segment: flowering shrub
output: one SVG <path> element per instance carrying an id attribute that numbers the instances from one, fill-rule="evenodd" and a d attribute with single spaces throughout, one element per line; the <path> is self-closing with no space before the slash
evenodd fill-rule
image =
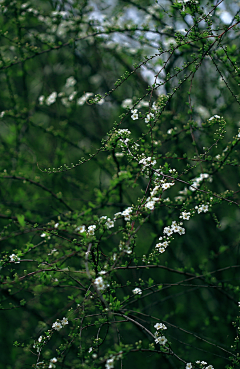
<path id="1" fill-rule="evenodd" d="M 30 1 L 2 0 L 0 4 L 1 136 L 0 152 L 1 210 L 1 253 L 0 257 L 1 279 L 1 367 L 10 369 L 31 368 L 119 368 L 138 367 L 227 369 L 240 367 L 239 354 L 239 210 L 239 153 L 240 131 L 239 98 L 240 70 L 238 54 L 239 46 L 239 13 L 237 3 L 226 0 L 215 2 L 189 0 L 139 1 Z"/>

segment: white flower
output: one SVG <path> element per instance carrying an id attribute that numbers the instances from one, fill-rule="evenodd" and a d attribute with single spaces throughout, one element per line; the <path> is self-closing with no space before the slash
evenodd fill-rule
<path id="1" fill-rule="evenodd" d="M 94 283 L 96 287 L 99 291 L 103 290 L 107 287 L 106 286 L 104 282 L 102 277 L 99 277 L 95 279 Z"/>
<path id="2" fill-rule="evenodd" d="M 116 220 L 119 216 L 124 215 L 120 212 L 118 212 L 114 214 L 114 220 Z"/>
<path id="3" fill-rule="evenodd" d="M 178 233 L 181 235 L 185 234 L 185 229 L 181 227 L 179 227 Z"/>
<path id="4" fill-rule="evenodd" d="M 62 325 L 64 326 L 68 324 L 68 319 L 64 317 L 63 318 L 61 322 Z"/>
<path id="5" fill-rule="evenodd" d="M 135 288 L 135 289 L 131 291 L 135 294 L 142 294 L 142 290 L 139 288 Z"/>
<path id="6" fill-rule="evenodd" d="M 198 214 L 202 212 L 207 212 L 208 210 L 208 205 L 204 205 L 204 204 L 198 207 L 194 207 L 197 209 L 198 209 Z"/>
<path id="7" fill-rule="evenodd" d="M 183 212 L 182 211 L 181 216 L 178 217 L 181 218 L 184 220 L 189 220 L 190 216 L 190 212 Z"/>
<path id="8" fill-rule="evenodd" d="M 93 349 L 91 346 L 88 351 L 88 353 L 91 353 Z"/>
<path id="9" fill-rule="evenodd" d="M 54 228 L 58 228 L 59 224 L 60 223 L 55 223 Z"/>
<path id="10" fill-rule="evenodd" d="M 207 365 L 207 362 L 203 361 L 201 361 L 202 366 L 203 365 Z"/>
<path id="11" fill-rule="evenodd" d="M 56 100 L 57 96 L 57 92 L 54 92 L 52 93 L 48 96 L 46 100 L 46 104 L 49 105 L 53 104 Z"/>
<path id="12" fill-rule="evenodd" d="M 161 253 L 165 252 L 165 248 L 161 246 L 160 248 L 159 246 L 159 253 Z"/>
<path id="13" fill-rule="evenodd" d="M 132 120 L 137 120 L 138 119 L 138 115 L 137 112 L 134 112 L 131 116 Z M 136 111 L 138 110 L 136 109 L 135 109 Z"/>
<path id="14" fill-rule="evenodd" d="M 203 212 L 207 212 L 208 210 L 208 205 L 202 205 L 202 210 Z"/>
<path id="15" fill-rule="evenodd" d="M 158 330 L 161 329 L 167 329 L 167 327 L 162 323 L 156 323 L 154 326 L 154 328 Z"/>
<path id="16" fill-rule="evenodd" d="M 124 155 L 124 153 L 118 152 L 116 152 L 115 155 L 117 157 L 123 157 Z"/>
<path id="17" fill-rule="evenodd" d="M 94 235 L 96 227 L 96 225 L 90 225 L 88 228 L 88 235 Z"/>
<path id="18" fill-rule="evenodd" d="M 163 233 L 167 234 L 168 236 L 172 235 L 173 232 L 171 228 L 169 227 L 165 227 L 163 231 Z"/>
<path id="19" fill-rule="evenodd" d="M 86 231 L 86 229 L 85 225 L 82 225 L 78 227 L 77 226 L 76 231 L 80 231 L 78 232 L 82 233 Z"/>
<path id="20" fill-rule="evenodd" d="M 172 231 L 176 233 L 177 232 L 179 232 L 180 228 L 177 224 L 173 224 L 171 227 Z"/>
<path id="21" fill-rule="evenodd" d="M 212 117 L 208 119 L 210 121 L 214 119 L 214 118 L 219 119 L 220 119 L 220 116 L 216 115 L 212 116 Z"/>
<path id="22" fill-rule="evenodd" d="M 52 324 L 52 328 L 58 331 L 63 328 L 62 327 L 62 326 L 60 322 L 58 321 L 57 321 Z"/>
<path id="23" fill-rule="evenodd" d="M 39 336 L 38 340 L 39 344 L 42 340 L 42 336 Z"/>
<path id="24" fill-rule="evenodd" d="M 209 365 L 204 369 L 213 369 L 215 368 L 211 365 Z"/>
<path id="25" fill-rule="evenodd" d="M 41 95 L 39 98 L 39 104 L 42 105 L 43 105 L 45 99 L 44 95 Z"/>
<path id="26" fill-rule="evenodd" d="M 20 263 L 20 259 L 17 255 L 13 254 L 11 254 L 10 257 L 10 262 L 19 263 Z"/>
<path id="27" fill-rule="evenodd" d="M 50 362 L 55 363 L 57 362 L 57 358 L 53 357 L 55 358 L 50 359 Z"/>
<path id="28" fill-rule="evenodd" d="M 65 85 L 66 88 L 74 86 L 76 83 L 77 82 L 73 76 L 72 76 L 68 78 L 67 79 Z"/>
<path id="29" fill-rule="evenodd" d="M 164 183 L 160 186 L 164 189 L 162 190 L 165 190 L 169 188 L 173 185 L 175 184 L 173 183 Z"/>
<path id="30" fill-rule="evenodd" d="M 77 105 L 82 105 L 87 101 L 90 96 L 94 95 L 93 93 L 89 92 L 86 93 L 81 97 L 77 100 Z"/>
<path id="31" fill-rule="evenodd" d="M 160 336 L 162 337 L 157 337 L 155 340 L 155 342 L 161 344 L 161 345 L 165 345 L 167 341 L 166 337 L 164 336 Z"/>
<path id="32" fill-rule="evenodd" d="M 150 201 L 146 203 L 145 206 L 147 208 L 151 210 L 155 209 L 154 208 L 155 202 L 154 201 Z"/>
<path id="33" fill-rule="evenodd" d="M 192 368 L 192 364 L 191 363 L 187 363 L 186 365 L 186 369 L 191 369 Z"/>
<path id="34" fill-rule="evenodd" d="M 69 95 L 68 99 L 70 100 L 68 101 L 72 101 L 77 93 L 76 91 L 73 91 L 73 93 Z"/>
<path id="35" fill-rule="evenodd" d="M 154 114 L 153 113 L 149 113 L 149 115 L 148 113 L 145 119 L 145 123 L 148 123 L 152 117 L 153 118 L 154 118 Z"/>
<path id="36" fill-rule="evenodd" d="M 109 229 L 113 227 L 114 227 L 114 222 L 109 218 L 108 218 L 106 223 L 105 224 L 107 227 Z"/>
<path id="37" fill-rule="evenodd" d="M 100 99 L 97 103 L 98 105 L 102 105 L 105 101 L 103 97 L 102 99 Z"/>
<path id="38" fill-rule="evenodd" d="M 39 236 L 42 237 L 46 237 L 46 233 L 43 233 Z"/>
<path id="39" fill-rule="evenodd" d="M 106 361 L 106 366 L 105 364 L 106 369 L 109 369 L 114 367 L 114 358 L 111 358 Z"/>

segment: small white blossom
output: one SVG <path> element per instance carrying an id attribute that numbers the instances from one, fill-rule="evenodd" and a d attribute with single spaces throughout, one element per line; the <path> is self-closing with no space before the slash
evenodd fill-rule
<path id="1" fill-rule="evenodd" d="M 94 283 L 97 289 L 100 291 L 104 290 L 106 287 L 106 286 L 104 282 L 102 277 L 99 277 L 95 279 Z"/>
<path id="2" fill-rule="evenodd" d="M 68 319 L 64 317 L 63 318 L 61 322 L 62 325 L 64 326 L 68 324 Z"/>
<path id="3" fill-rule="evenodd" d="M 142 290 L 139 288 L 135 288 L 135 289 L 131 291 L 135 294 L 142 294 Z"/>
<path id="4" fill-rule="evenodd" d="M 192 364 L 191 363 L 187 363 L 186 365 L 186 369 L 192 369 Z"/>
<path id="5" fill-rule="evenodd" d="M 58 331 L 63 328 L 62 327 L 62 326 L 60 322 L 58 321 L 57 321 L 52 324 L 52 328 Z"/>
<path id="6" fill-rule="evenodd" d="M 108 369 L 110 369 L 114 367 L 114 357 L 111 358 L 106 361 L 106 363 L 105 368 Z"/>
<path id="7" fill-rule="evenodd" d="M 166 249 L 165 248 L 161 246 L 160 248 L 159 246 L 159 253 L 162 253 L 166 251 Z"/>
<path id="8" fill-rule="evenodd" d="M 148 113 L 145 119 L 145 123 L 147 123 L 152 119 L 150 118 L 154 118 L 154 114 L 153 113 L 149 113 L 149 115 Z"/>
<path id="9" fill-rule="evenodd" d="M 154 326 L 155 329 L 159 330 L 160 329 L 164 329 L 164 330 L 168 328 L 162 323 L 156 323 Z"/>
<path id="10" fill-rule="evenodd" d="M 155 209 L 154 208 L 155 202 L 154 201 L 150 201 L 146 203 L 145 206 L 147 208 L 151 210 Z"/>
<path id="11" fill-rule="evenodd" d="M 167 234 L 168 236 L 172 235 L 173 232 L 171 228 L 169 227 L 165 227 L 163 231 L 163 233 Z"/>
<path id="12" fill-rule="evenodd" d="M 181 235 L 185 234 L 185 229 L 181 227 L 179 227 L 178 233 Z"/>
<path id="13" fill-rule="evenodd" d="M 50 359 L 50 362 L 55 363 L 57 362 L 57 358 L 53 357 L 55 358 Z"/>
<path id="14" fill-rule="evenodd" d="M 132 110 L 131 111 L 132 114 L 131 117 L 133 120 L 137 120 L 138 118 L 138 110 L 136 109 Z"/>
<path id="15" fill-rule="evenodd" d="M 55 103 L 57 96 L 57 92 L 53 92 L 47 97 L 46 102 L 47 105 L 51 105 L 51 104 Z"/>
<path id="16" fill-rule="evenodd" d="M 65 85 L 66 88 L 74 86 L 76 83 L 77 82 L 73 76 L 72 76 L 68 78 L 67 79 Z"/>
<path id="17" fill-rule="evenodd" d="M 160 186 L 164 189 L 162 190 L 165 190 L 169 188 L 175 184 L 173 183 L 169 182 L 171 183 L 164 183 Z"/>
<path id="18" fill-rule="evenodd" d="M 44 95 L 41 95 L 39 98 L 39 104 L 42 105 L 43 105 L 45 99 Z"/>
<path id="19" fill-rule="evenodd" d="M 17 255 L 13 254 L 11 254 L 10 257 L 10 262 L 19 263 L 20 263 L 20 259 Z"/>
<path id="20" fill-rule="evenodd" d="M 214 119 L 214 118 L 219 119 L 220 119 L 220 116 L 219 115 L 216 115 L 212 116 L 212 117 L 208 119 L 210 121 Z"/>
<path id="21" fill-rule="evenodd" d="M 88 235 L 94 235 L 95 233 L 96 225 L 90 225 L 88 228 Z"/>
<path id="22" fill-rule="evenodd" d="M 180 216 L 178 217 L 181 218 L 184 220 L 189 220 L 190 216 L 190 212 L 182 212 Z"/>
<path id="23" fill-rule="evenodd" d="M 157 337 L 155 340 L 155 342 L 161 344 L 161 345 L 165 345 L 167 341 L 167 338 L 164 336 L 160 336 L 162 337 Z"/>

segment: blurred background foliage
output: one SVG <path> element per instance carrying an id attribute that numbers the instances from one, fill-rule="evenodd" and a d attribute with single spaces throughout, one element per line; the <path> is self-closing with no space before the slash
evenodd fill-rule
<path id="1" fill-rule="evenodd" d="M 2 0 L 0 11 L 0 86 L 0 153 L 1 173 L 0 177 L 1 269 L 1 357 L 0 368 L 9 369 L 55 367 L 49 361 L 53 356 L 58 358 L 57 368 L 104 368 L 109 355 L 123 351 L 123 361 L 115 360 L 114 368 L 126 367 L 179 368 L 197 360 L 204 360 L 215 367 L 240 367 L 228 357 L 236 358 L 238 347 L 232 347 L 239 330 L 232 324 L 238 314 L 239 288 L 239 140 L 240 136 L 239 95 L 239 25 L 231 27 L 238 22 L 239 2 L 235 1 L 187 1 L 93 1 L 16 1 Z M 128 240 L 131 227 L 124 219 L 117 220 L 114 229 L 100 229 L 92 241 L 96 251 L 88 258 L 93 280 L 105 267 L 110 285 L 104 293 L 104 298 L 116 314 L 108 315 L 85 270 L 85 256 L 89 243 L 87 236 L 78 232 L 77 226 L 96 224 L 100 216 L 114 217 L 115 213 L 140 203 L 144 195 L 149 196 L 149 178 L 142 173 L 137 162 L 127 155 L 121 157 L 116 142 L 106 141 L 116 129 L 129 129 L 133 141 L 139 144 L 139 152 L 156 158 L 158 166 L 170 175 L 169 168 L 176 168 L 180 180 L 162 196 L 161 204 L 153 212 L 149 212 L 143 225 L 135 219 L 138 227 L 133 244 L 134 252 L 121 253 L 118 242 Z M 213 205 L 208 213 L 198 214 L 184 224 L 186 235 L 175 237 L 165 253 L 151 259 L 151 254 L 164 227 L 179 219 L 180 212 L 211 201 Z M 164 333 L 171 344 L 171 355 L 149 347 L 154 341 L 141 326 L 154 333 L 153 324 L 163 321 L 169 329 Z M 148 126 L 143 119 L 154 102 L 162 106 L 161 114 Z M 133 120 L 128 108 L 136 107 L 139 97 L 149 104 L 141 107 L 142 119 Z M 48 330 L 53 335 L 39 352 L 33 349 L 33 343 Z M 208 173 L 210 177 L 199 185 L 201 191 L 191 191 L 189 182 L 201 174 Z M 52 323 L 64 316 L 68 317 L 70 325 L 58 332 L 51 331 Z M 11 253 L 19 256 L 21 263 L 9 263 Z M 134 296 L 132 291 L 136 286 L 143 290 L 142 296 Z M 96 103 L 91 100 L 99 94 L 103 98 Z M 126 316 L 140 323 L 134 325 Z M 208 120 L 215 115 L 224 118 Z"/>

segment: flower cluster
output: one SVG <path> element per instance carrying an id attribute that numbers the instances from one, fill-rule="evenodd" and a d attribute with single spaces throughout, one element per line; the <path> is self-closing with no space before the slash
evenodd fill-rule
<path id="1" fill-rule="evenodd" d="M 150 167 L 155 165 L 156 164 L 156 160 L 154 158 L 150 157 L 146 157 L 142 158 L 139 162 L 139 164 L 143 164 L 143 166 L 142 170 L 143 170 L 147 167 Z"/>
<path id="2" fill-rule="evenodd" d="M 132 110 L 131 111 L 132 115 L 131 116 L 132 120 L 137 120 L 138 118 L 138 110 L 136 109 Z"/>
<path id="3" fill-rule="evenodd" d="M 105 290 L 107 286 L 104 282 L 103 278 L 101 276 L 97 278 L 96 278 L 94 282 L 94 284 L 99 291 L 101 291 Z"/>
<path id="4" fill-rule="evenodd" d="M 52 328 L 58 331 L 64 327 L 64 326 L 68 324 L 68 319 L 64 317 L 62 317 L 64 318 L 60 321 L 58 318 L 57 321 L 52 324 Z"/>
<path id="5" fill-rule="evenodd" d="M 181 221 L 179 224 L 175 221 L 172 221 L 172 222 L 171 226 L 164 227 L 163 234 L 164 232 L 164 241 L 156 244 L 155 248 L 157 248 L 160 254 L 161 253 L 165 252 L 166 249 L 169 244 L 169 238 L 173 233 L 177 233 L 180 235 L 186 234 L 185 233 L 185 228 L 181 227 L 182 223 Z M 163 237 L 159 237 L 159 240 L 162 241 L 163 239 Z"/>
<path id="6" fill-rule="evenodd" d="M 124 252 L 128 254 L 131 254 L 132 252 L 132 250 L 130 246 L 126 246 L 124 242 L 122 241 L 120 241 L 119 246 L 119 250 Z"/>
<path id="7" fill-rule="evenodd" d="M 47 104 L 45 105 L 50 105 L 54 103 L 55 103 L 57 96 L 57 92 L 55 92 L 57 91 L 53 92 L 47 97 L 45 103 Z M 42 96 L 40 96 L 39 100 L 40 101 L 41 101 L 40 98 L 42 98 Z"/>
<path id="8" fill-rule="evenodd" d="M 112 358 L 107 359 L 105 366 L 106 369 L 114 368 L 114 357 L 110 357 Z"/>
<path id="9" fill-rule="evenodd" d="M 142 290 L 139 288 L 134 288 L 136 289 L 132 290 L 133 294 L 140 295 L 142 294 Z"/>
<path id="10" fill-rule="evenodd" d="M 198 360 L 197 359 L 196 364 L 197 364 L 201 365 L 202 369 L 214 369 L 214 367 L 212 365 L 204 366 L 207 365 L 207 362 Z M 192 369 L 192 366 L 191 367 Z"/>
<path id="11" fill-rule="evenodd" d="M 113 221 L 109 218 L 106 217 L 108 216 L 103 216 L 99 218 L 100 222 L 104 220 L 106 220 L 105 224 L 108 230 L 109 229 L 111 228 L 114 227 L 114 221 Z"/>
<path id="12" fill-rule="evenodd" d="M 127 221 L 129 221 L 131 219 L 131 215 L 129 214 L 131 214 L 133 210 L 132 207 L 128 207 L 128 208 L 123 211 L 124 212 L 119 212 L 115 213 L 114 218 L 115 221 L 119 216 L 124 216 L 124 220 Z"/>
<path id="13" fill-rule="evenodd" d="M 150 118 L 154 118 L 154 114 L 152 113 L 148 113 L 150 114 L 147 114 L 145 119 L 145 123 L 150 123 L 148 122 L 152 119 Z"/>
<path id="14" fill-rule="evenodd" d="M 209 209 L 208 208 L 208 204 L 205 205 L 203 204 L 199 206 L 196 206 L 195 208 L 198 212 L 199 215 L 201 212 L 205 212 L 206 213 Z"/>
<path id="15" fill-rule="evenodd" d="M 48 368 L 51 369 L 49 368 L 54 368 L 57 366 L 53 365 L 57 362 L 57 358 L 53 357 L 55 358 L 50 359 L 50 362 Z"/>
<path id="16" fill-rule="evenodd" d="M 155 339 L 155 343 L 159 344 L 164 346 L 167 342 L 167 338 L 163 335 L 161 335 L 163 330 L 165 330 L 168 328 L 164 325 L 166 324 L 160 323 L 156 323 L 154 326 L 154 327 L 156 330 L 156 332 L 154 334 Z"/>
<path id="17" fill-rule="evenodd" d="M 87 233 L 89 236 L 93 236 L 95 233 L 96 225 L 91 225 L 87 227 L 89 228 L 88 229 Z"/>
<path id="18" fill-rule="evenodd" d="M 77 82 L 73 76 L 69 76 L 71 77 L 67 78 L 65 85 L 66 89 L 67 88 L 74 86 Z"/>
<path id="19" fill-rule="evenodd" d="M 179 226 L 183 224 L 181 223 L 178 225 L 176 221 L 172 221 L 172 222 L 171 226 L 165 227 L 164 228 L 163 233 L 167 235 L 167 236 L 171 236 L 174 233 L 179 233 L 181 235 L 185 234 L 185 229 L 182 227 Z"/>
<path id="20" fill-rule="evenodd" d="M 20 258 L 15 254 L 11 254 L 10 257 L 10 262 L 19 263 L 20 263 Z"/>
<path id="21" fill-rule="evenodd" d="M 199 177 L 193 179 L 193 184 L 188 188 L 192 191 L 195 191 L 200 185 L 200 184 L 203 180 L 204 179 L 208 179 L 209 183 L 210 182 L 212 181 L 212 177 L 207 173 L 201 173 Z"/>
<path id="22" fill-rule="evenodd" d="M 84 105 L 84 104 L 89 98 L 90 97 L 94 95 L 92 92 L 88 92 L 86 93 L 81 97 L 77 100 L 77 105 Z"/>

